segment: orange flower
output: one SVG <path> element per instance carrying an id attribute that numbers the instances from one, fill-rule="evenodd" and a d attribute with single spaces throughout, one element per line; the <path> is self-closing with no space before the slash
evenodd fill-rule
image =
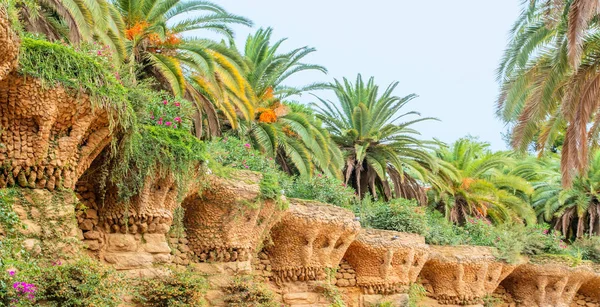
<path id="1" fill-rule="evenodd" d="M 152 33 L 148 35 L 148 39 L 150 43 L 150 44 L 156 46 L 161 44 L 162 42 L 161 38 L 160 37 L 157 33 Z"/>
<path id="2" fill-rule="evenodd" d="M 475 180 L 471 178 L 464 178 L 462 181 L 461 188 L 465 189 L 469 189 L 469 188 L 471 185 Z"/>
<path id="3" fill-rule="evenodd" d="M 274 91 L 272 87 L 268 87 L 262 97 L 263 101 L 264 100 L 272 99 L 274 96 Z"/>
<path id="4" fill-rule="evenodd" d="M 258 108 L 260 109 L 256 110 L 260 113 L 258 121 L 260 122 L 267 123 L 273 123 L 277 121 L 277 116 L 273 110 L 271 109 Z"/>
<path id="5" fill-rule="evenodd" d="M 136 22 L 133 26 L 125 31 L 125 35 L 128 40 L 132 40 L 142 34 L 149 25 L 146 21 L 139 21 L 141 22 Z"/>

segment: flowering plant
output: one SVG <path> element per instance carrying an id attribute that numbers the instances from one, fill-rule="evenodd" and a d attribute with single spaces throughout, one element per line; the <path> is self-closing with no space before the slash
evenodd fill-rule
<path id="1" fill-rule="evenodd" d="M 184 100 L 177 100 L 166 97 L 150 104 L 147 108 L 148 114 L 144 114 L 144 120 L 146 124 L 176 129 L 190 130 L 192 126 L 192 121 L 190 117 L 191 109 L 190 103 Z"/>
<path id="2" fill-rule="evenodd" d="M 5 306 L 15 307 L 20 306 L 31 306 L 35 305 L 37 288 L 34 284 L 22 281 L 21 280 L 22 277 L 18 274 L 16 269 L 10 268 L 1 273 L 4 275 L 0 280 L 0 302 Z"/>

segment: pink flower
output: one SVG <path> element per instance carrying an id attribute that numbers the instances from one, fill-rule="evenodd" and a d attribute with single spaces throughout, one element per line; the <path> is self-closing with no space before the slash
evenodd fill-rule
<path id="1" fill-rule="evenodd" d="M 174 123 L 173 128 L 175 128 L 176 130 L 177 126 L 176 123 L 175 125 Z"/>
<path id="2" fill-rule="evenodd" d="M 168 103 L 168 101 L 167 100 L 163 100 L 163 105 L 167 105 Z"/>
<path id="3" fill-rule="evenodd" d="M 318 177 L 322 177 L 322 174 L 318 173 L 320 174 L 317 174 Z"/>
<path id="4" fill-rule="evenodd" d="M 8 273 L 11 277 L 16 275 L 16 270 L 14 269 L 10 269 L 6 271 L 8 272 Z"/>
<path id="5" fill-rule="evenodd" d="M 154 115 L 151 115 L 151 119 L 155 119 Z"/>
<path id="6" fill-rule="evenodd" d="M 101 51 L 97 51 L 97 55 L 100 56 L 102 55 L 102 52 Z"/>
<path id="7" fill-rule="evenodd" d="M 247 142 L 244 146 L 247 148 L 251 148 L 251 145 L 248 143 Z"/>
<path id="8" fill-rule="evenodd" d="M 162 125 L 164 123 L 162 122 L 164 121 L 161 120 L 157 121 L 158 126 L 159 125 Z"/>
<path id="9" fill-rule="evenodd" d="M 171 126 L 172 124 L 173 123 L 168 121 L 166 122 L 165 123 L 166 126 Z"/>
<path id="10" fill-rule="evenodd" d="M 175 102 L 174 104 L 176 107 L 180 107 L 181 104 L 179 102 Z"/>
<path id="11" fill-rule="evenodd" d="M 181 122 L 181 117 L 175 117 L 174 120 L 176 122 Z"/>

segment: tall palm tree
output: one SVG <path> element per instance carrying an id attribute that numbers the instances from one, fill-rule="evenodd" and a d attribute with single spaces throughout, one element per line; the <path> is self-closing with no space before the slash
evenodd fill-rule
<path id="1" fill-rule="evenodd" d="M 374 198 L 381 194 L 386 200 L 394 197 L 415 198 L 424 203 L 424 192 L 414 178 L 407 176 L 409 172 L 419 173 L 425 168 L 433 170 L 435 163 L 427 151 L 427 145 L 432 143 L 417 139 L 419 133 L 411 127 L 416 123 L 432 119 L 433 118 L 421 118 L 400 122 L 399 120 L 411 115 L 419 115 L 413 111 L 402 113 L 403 109 L 416 95 L 412 94 L 404 97 L 395 96 L 392 94 L 399 82 L 391 83 L 383 93 L 379 93 L 379 88 L 371 77 L 366 84 L 359 73 L 354 85 L 344 77 L 343 83 L 337 80 L 330 87 L 338 98 L 337 103 L 320 99 L 321 105 L 316 105 L 320 118 L 332 135 L 333 140 L 339 145 L 345 155 L 344 177 L 346 184 L 351 184 L 363 198 L 369 191 Z M 393 193 L 390 182 L 394 189 Z"/>
<path id="2" fill-rule="evenodd" d="M 234 77 L 242 79 L 242 91 L 228 87 L 222 95 L 218 93 L 213 96 L 224 97 L 221 108 L 233 130 L 243 138 L 247 138 L 253 146 L 274 159 L 290 174 L 312 175 L 316 170 L 332 177 L 341 177 L 342 160 L 340 151 L 315 116 L 305 109 L 295 108 L 287 104 L 287 99 L 294 95 L 299 95 L 308 90 L 319 88 L 319 83 L 296 88 L 282 84 L 292 75 L 308 70 L 313 70 L 325 73 L 327 69 L 318 65 L 301 63 L 306 56 L 315 51 L 315 48 L 305 47 L 297 48 L 289 52 L 281 52 L 280 48 L 285 39 L 274 42 L 271 41 L 272 29 L 259 29 L 256 33 L 248 36 L 242 54 L 232 42 L 228 51 L 232 54 L 238 54 L 243 59 L 243 63 L 237 66 L 239 74 Z M 204 86 L 207 92 L 219 92 Z M 222 79 L 220 72 L 217 72 L 218 79 Z"/>
<path id="3" fill-rule="evenodd" d="M 562 232 L 565 237 L 571 239 L 580 238 L 586 235 L 600 235 L 600 151 L 596 151 L 591 159 L 588 171 L 584 174 L 575 178 L 572 186 L 566 190 L 561 187 L 560 176 L 559 159 L 553 156 L 541 160 L 532 159 L 522 162 L 517 168 L 527 179 L 531 181 L 535 190 L 532 196 L 532 204 L 540 221 L 551 223 L 555 229 Z"/>
<path id="4" fill-rule="evenodd" d="M 535 215 L 528 202 L 528 197 L 534 190 L 524 178 L 503 171 L 507 166 L 514 165 L 514 160 L 505 153 L 492 153 L 489 149 L 487 144 L 465 138 L 457 141 L 450 147 L 442 145 L 433 153 L 438 160 L 439 168 L 437 172 L 431 172 L 427 177 L 427 181 L 431 186 L 429 193 L 430 204 L 443 211 L 450 221 L 460 224 L 465 222 L 468 216 L 487 218 L 496 223 L 500 223 L 508 221 L 526 222 L 530 224 L 535 224 Z"/>
<path id="5" fill-rule="evenodd" d="M 555 1 L 556 5 L 564 8 L 557 17 L 547 13 L 548 2 L 534 1 L 519 19 L 513 29 L 513 36 L 499 69 L 499 76 L 502 86 L 498 107 L 498 115 L 508 123 L 513 123 L 512 146 L 525 151 L 534 139 L 538 149 L 542 154 L 545 148 L 552 147 L 564 130 L 564 142 L 561 152 L 561 165 L 563 185 L 569 186 L 576 175 L 584 172 L 588 166 L 589 147 L 597 145 L 600 129 L 600 106 L 596 98 L 600 89 L 600 34 L 596 23 L 588 23 L 589 6 L 582 1 Z M 570 61 L 575 54 L 581 54 L 577 62 Z M 573 31 L 582 33 L 573 36 Z M 575 52 L 580 46 L 582 52 Z M 584 24 L 590 27 L 582 29 Z M 579 36 L 583 37 L 579 43 Z M 585 6 L 583 12 L 581 6 Z"/>

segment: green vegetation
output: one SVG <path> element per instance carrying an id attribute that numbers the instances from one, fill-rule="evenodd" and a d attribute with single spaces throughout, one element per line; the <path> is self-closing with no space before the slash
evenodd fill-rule
<path id="1" fill-rule="evenodd" d="M 509 222 L 520 222 L 535 223 L 535 215 L 529 204 L 529 197 L 533 192 L 533 188 L 524 178 L 507 173 L 503 170 L 508 169 L 517 161 L 502 152 L 492 153 L 486 144 L 465 138 L 457 141 L 450 148 L 443 145 L 435 151 L 434 155 L 438 160 L 439 170 L 427 174 L 431 189 L 429 195 L 430 206 L 434 207 L 445 213 L 447 218 L 456 223 L 463 224 L 468 217 L 473 216 L 487 218 L 496 223 Z"/>
<path id="2" fill-rule="evenodd" d="M 388 200 L 394 197 L 415 198 L 424 203 L 424 194 L 419 184 L 405 173 L 409 172 L 418 173 L 426 169 L 435 170 L 435 162 L 426 150 L 428 142 L 417 139 L 419 133 L 411 127 L 417 123 L 432 118 L 420 118 L 397 123 L 398 120 L 417 113 L 413 111 L 404 113 L 403 107 L 417 95 L 412 94 L 404 97 L 392 96 L 398 82 L 392 84 L 378 97 L 379 88 L 371 77 L 366 84 L 359 74 L 354 85 L 345 78 L 343 83 L 336 81 L 328 86 L 337 96 L 339 108 L 336 103 L 319 99 L 324 107 L 319 107 L 319 117 L 331 133 L 333 141 L 343 150 L 346 161 L 344 172 L 344 182 L 354 188 L 362 198 L 368 193 L 377 198 L 378 194 Z"/>
<path id="3" fill-rule="evenodd" d="M 143 306 L 158 306 L 181 307 L 187 306 L 194 307 L 205 306 L 204 294 L 208 288 L 208 284 L 205 278 L 196 273 L 186 270 L 182 271 L 174 270 L 170 275 L 159 277 L 142 279 L 136 287 L 135 301 Z"/>
<path id="4" fill-rule="evenodd" d="M 163 177 L 174 176 L 178 187 L 183 188 L 185 184 L 199 168 L 201 162 L 206 160 L 205 144 L 187 131 L 161 126 L 144 125 L 122 138 L 118 146 L 116 156 L 110 168 L 110 180 L 119 188 L 119 194 L 122 199 L 128 199 L 140 191 L 146 178 L 157 176 Z"/>
<path id="5" fill-rule="evenodd" d="M 100 155 L 101 175 L 117 188 L 122 201 L 137 195 L 149 176 L 174 177 L 180 193 L 196 174 L 210 173 L 228 178 L 234 168 L 262 173 L 260 191 L 262 199 L 280 199 L 280 195 L 315 200 L 354 210 L 365 227 L 421 234 L 429 244 L 446 245 L 465 244 L 496 247 L 498 259 L 516 263 L 525 254 L 535 261 L 559 260 L 575 265 L 584 260 L 600 262 L 599 228 L 600 216 L 600 151 L 596 150 L 600 133 L 600 108 L 596 100 L 598 93 L 598 3 L 589 6 L 587 14 L 577 14 L 576 1 L 528 1 L 513 30 L 512 37 L 498 71 L 501 88 L 497 115 L 511 127 L 511 145 L 515 151 L 493 152 L 488 145 L 468 136 L 450 144 L 421 139 L 415 124 L 432 119 L 404 109 L 416 95 L 396 96 L 397 81 L 381 91 L 372 77 L 365 81 L 360 74 L 354 83 L 345 78 L 332 83 L 290 87 L 285 82 L 302 71 L 327 72 L 323 66 L 303 62 L 316 49 L 304 46 L 284 53 L 281 47 L 284 40 L 272 41 L 272 28 L 260 29 L 250 36 L 241 50 L 232 42 L 232 25 L 252 25 L 250 21 L 207 1 L 173 0 L 53 2 L 39 7 L 33 0 L 13 0 L 2 4 L 22 30 L 19 73 L 40 79 L 45 86 L 62 85 L 77 94 L 87 93 L 96 107 L 107 108 L 113 115 L 111 125 L 115 132 L 112 145 Z M 111 283 L 119 284 L 119 276 L 108 270 L 82 262 L 58 266 L 34 260 L 19 247 L 18 230 L 21 226 L 12 208 L 13 190 L 0 191 L 0 224 L 5 237 L 0 243 L 0 268 L 18 270 L 18 281 L 10 274 L 0 278 L 0 299 L 5 303 L 18 298 L 21 307 L 42 299 L 61 306 L 112 305 L 121 287 L 105 289 Z M 175 272 L 172 276 L 142 282 L 138 299 L 142 305 L 201 305 L 201 294 L 206 288 L 205 281 L 185 272 Z M 273 305 L 270 295 L 247 280 L 238 280 L 229 287 L 228 301 L 243 307 L 249 301 L 264 306 Z M 316 89 L 326 89 L 335 93 L 335 102 L 319 99 L 320 107 L 297 104 L 292 97 Z M 210 30 L 221 34 L 222 42 L 186 35 L 195 30 Z M 183 232 L 181 207 L 176 213 L 176 232 Z M 423 292 L 416 286 L 410 288 L 418 298 Z M 30 285 L 35 284 L 35 298 L 30 300 Z M 10 288 L 16 282 L 23 282 L 23 288 Z M 58 282 L 47 278 L 56 275 Z"/>
<path id="6" fill-rule="evenodd" d="M 228 285 L 224 289 L 225 295 L 224 300 L 229 306 L 244 307 L 276 307 L 281 305 L 276 302 L 274 293 L 265 285 L 249 277 L 240 277 L 235 279 Z"/>
<path id="7" fill-rule="evenodd" d="M 15 258 L 4 258 L 0 265 L 0 302 L 5 306 L 17 306 L 21 307 L 38 306 L 41 301 L 45 302 L 50 306 L 68 306 L 72 307 L 101 306 L 115 307 L 121 304 L 123 296 L 129 289 L 124 277 L 94 260 L 83 256 L 74 261 L 63 263 L 59 260 L 41 259 L 32 257 L 22 258 L 27 256 L 27 252 L 21 251 L 19 256 L 23 259 Z"/>

